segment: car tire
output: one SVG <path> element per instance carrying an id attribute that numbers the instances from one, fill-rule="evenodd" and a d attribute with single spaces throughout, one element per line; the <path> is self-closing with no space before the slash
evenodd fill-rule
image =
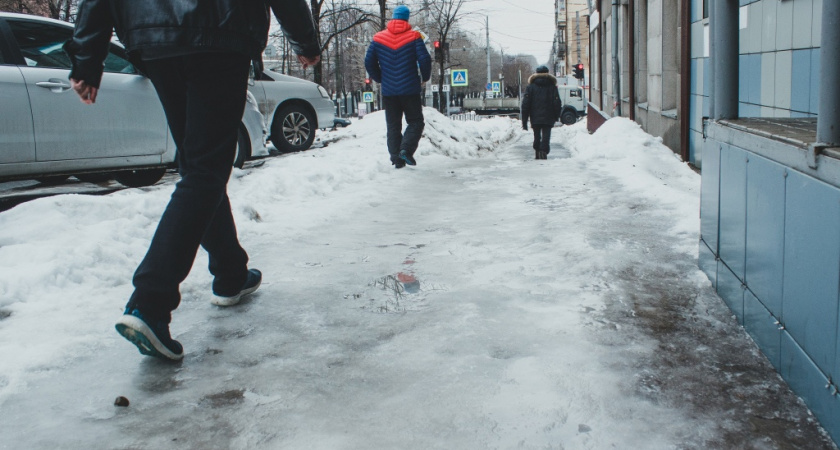
<path id="1" fill-rule="evenodd" d="M 155 168 L 153 169 L 143 169 L 122 171 L 115 173 L 114 178 L 120 183 L 128 187 L 141 187 L 150 186 L 158 182 L 162 178 L 166 171 L 166 168 Z"/>
<path id="2" fill-rule="evenodd" d="M 240 169 L 243 167 L 246 160 L 250 159 L 251 155 L 251 149 L 250 136 L 244 124 L 240 124 L 239 131 L 238 129 L 237 146 L 233 166 Z"/>
<path id="3" fill-rule="evenodd" d="M 271 140 L 276 148 L 282 152 L 292 152 L 303 151 L 309 149 L 314 141 L 315 133 L 315 121 L 312 113 L 302 105 L 296 104 L 281 107 L 275 114 L 271 130 L 272 135 Z"/>
<path id="4" fill-rule="evenodd" d="M 577 114 L 573 111 L 569 109 L 563 111 L 561 115 L 561 122 L 565 125 L 571 125 L 577 122 Z"/>

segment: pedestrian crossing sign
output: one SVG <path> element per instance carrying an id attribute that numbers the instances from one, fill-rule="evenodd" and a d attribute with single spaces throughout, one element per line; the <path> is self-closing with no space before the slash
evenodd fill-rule
<path id="1" fill-rule="evenodd" d="M 501 89 L 500 82 L 492 82 L 492 91 L 496 93 L 502 92 L 501 91 Z"/>
<path id="2" fill-rule="evenodd" d="M 462 86 L 468 86 L 468 69 L 453 69 L 451 73 L 451 86 L 455 87 Z"/>
<path id="3" fill-rule="evenodd" d="M 374 93 L 369 91 L 365 92 L 363 92 L 363 102 L 368 103 L 373 102 L 374 100 Z"/>

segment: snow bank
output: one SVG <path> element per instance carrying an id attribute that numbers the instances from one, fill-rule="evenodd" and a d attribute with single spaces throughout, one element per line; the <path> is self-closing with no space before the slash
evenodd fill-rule
<path id="1" fill-rule="evenodd" d="M 586 165 L 590 168 L 608 172 L 621 183 L 627 191 L 654 200 L 674 209 L 675 215 L 679 220 L 673 231 L 678 233 L 699 236 L 699 206 L 700 176 L 685 163 L 669 148 L 664 145 L 661 138 L 652 136 L 644 131 L 638 123 L 622 117 L 609 119 L 591 136 L 586 129 L 584 121 L 570 127 L 564 127 L 560 130 L 565 136 L 565 141 L 572 155 L 572 159 Z M 697 251 L 696 245 L 684 250 L 692 255 Z"/>

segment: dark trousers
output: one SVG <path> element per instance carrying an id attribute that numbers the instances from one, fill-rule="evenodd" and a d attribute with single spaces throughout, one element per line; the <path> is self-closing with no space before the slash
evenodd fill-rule
<path id="1" fill-rule="evenodd" d="M 135 290 L 128 303 L 128 307 L 140 309 L 147 317 L 169 321 L 172 312 L 180 303 L 179 285 L 188 275 L 200 245 L 209 253 L 209 271 L 215 277 L 213 286 L 217 291 L 236 292 L 246 281 L 248 256 L 239 243 L 226 189 L 235 153 L 238 129 L 244 110 L 250 61 L 247 56 L 233 53 L 198 53 L 182 56 L 144 61 L 144 67 L 159 96 L 176 146 L 181 177 L 161 218 L 147 253 L 134 274 L 133 282 Z"/>
<path id="2" fill-rule="evenodd" d="M 533 125 L 532 123 L 532 127 L 534 136 L 534 142 L 533 147 L 535 151 L 539 151 L 548 154 L 550 151 L 550 142 L 552 127 L 552 125 Z"/>
<path id="3" fill-rule="evenodd" d="M 421 99 L 419 95 L 405 95 L 403 96 L 383 96 L 383 105 L 386 113 L 387 135 L 387 145 L 392 163 L 399 161 L 399 153 L 404 150 L 408 155 L 413 156 L 418 146 L 425 125 L 422 110 Z M 403 134 L 402 121 L 404 115 L 408 126 Z"/>

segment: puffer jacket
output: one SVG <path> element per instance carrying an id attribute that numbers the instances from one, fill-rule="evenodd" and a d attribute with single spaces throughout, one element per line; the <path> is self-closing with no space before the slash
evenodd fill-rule
<path id="1" fill-rule="evenodd" d="M 412 95 L 421 93 L 421 80 L 428 81 L 431 75 L 431 58 L 419 32 L 412 30 L 411 25 L 405 20 L 394 19 L 387 24 L 386 29 L 374 35 L 373 40 L 368 49 L 365 59 L 365 68 L 372 79 L 381 84 L 381 91 L 383 96 Z"/>
<path id="2" fill-rule="evenodd" d="M 269 7 L 273 11 L 297 55 L 316 56 L 320 54 L 320 44 L 306 0 L 83 0 L 79 6 L 74 35 L 64 46 L 72 62 L 71 78 L 84 81 L 91 86 L 98 87 L 101 79 L 104 61 L 108 53 L 108 45 L 114 29 L 120 41 L 125 47 L 132 62 L 139 65 L 143 49 L 188 49 L 196 51 L 232 51 L 244 54 L 258 60 L 266 46 L 270 23 Z"/>
<path id="3" fill-rule="evenodd" d="M 522 104 L 522 120 L 523 126 L 527 126 L 529 119 L 532 125 L 553 125 L 559 119 L 562 109 L 562 104 L 557 87 L 557 81 L 555 77 L 548 73 L 535 73 L 529 79 L 529 84 L 526 89 Z"/>

